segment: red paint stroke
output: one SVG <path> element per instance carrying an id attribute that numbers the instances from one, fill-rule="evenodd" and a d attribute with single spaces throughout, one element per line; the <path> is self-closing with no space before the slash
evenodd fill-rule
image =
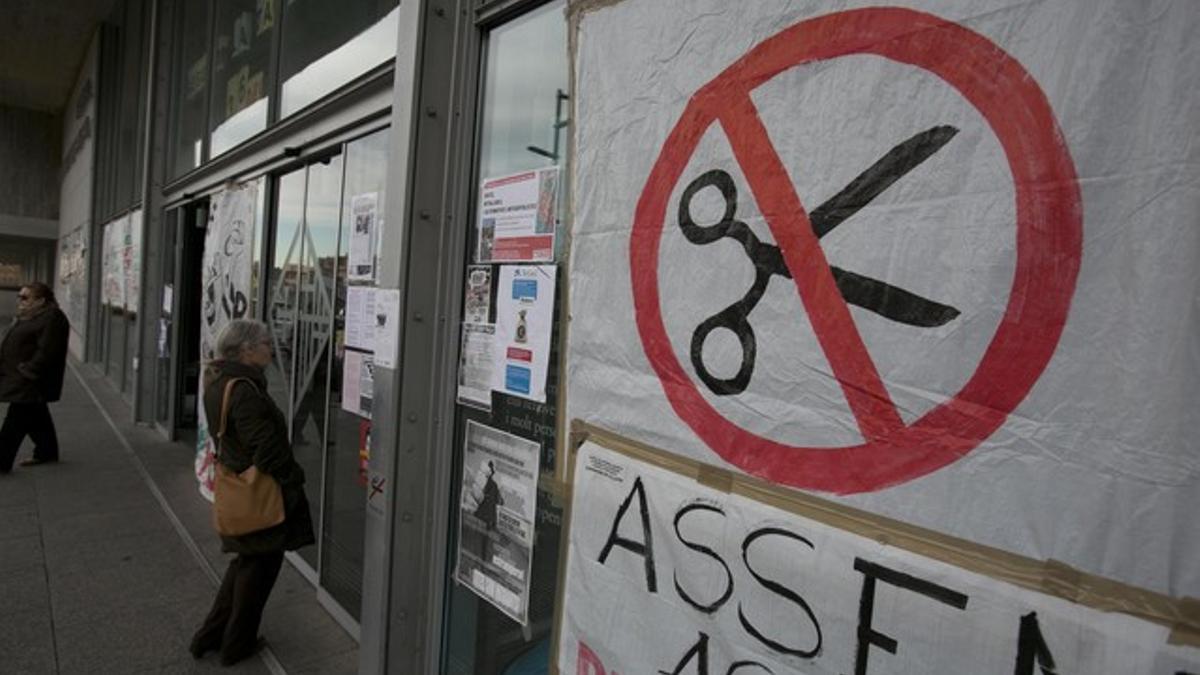
<path id="1" fill-rule="evenodd" d="M 1068 315 L 1081 259 L 1082 208 L 1075 168 L 1046 96 L 1018 62 L 982 35 L 937 16 L 900 8 L 871 8 L 831 14 L 803 21 L 765 40 L 695 93 L 668 137 L 638 200 L 630 243 L 630 261 L 636 320 L 644 349 L 676 414 L 720 457 L 750 473 L 789 486 L 844 494 L 877 490 L 925 475 L 961 458 L 993 433 L 1030 391 L 1053 355 Z M 854 54 L 872 54 L 928 71 L 942 79 L 979 110 L 1001 144 L 1012 173 L 1016 195 L 1017 263 L 1006 312 L 976 371 L 957 394 L 907 426 L 900 419 L 842 299 L 798 197 L 749 97 L 755 88 L 791 67 Z M 865 439 L 863 444 L 842 448 L 790 446 L 752 433 L 727 420 L 704 398 L 675 355 L 663 323 L 658 285 L 659 248 L 669 199 L 701 137 L 715 121 L 722 126 L 794 279 L 801 301 Z"/>

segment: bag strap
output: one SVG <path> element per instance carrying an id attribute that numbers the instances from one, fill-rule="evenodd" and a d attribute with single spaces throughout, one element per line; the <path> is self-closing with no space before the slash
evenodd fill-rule
<path id="1" fill-rule="evenodd" d="M 258 393 L 258 388 L 250 378 L 240 377 L 233 377 L 226 384 L 224 390 L 221 407 L 220 422 L 217 434 L 218 443 L 217 444 L 216 455 L 219 459 L 223 445 L 223 440 L 226 432 L 231 395 L 234 387 L 240 380 L 249 383 Z"/>

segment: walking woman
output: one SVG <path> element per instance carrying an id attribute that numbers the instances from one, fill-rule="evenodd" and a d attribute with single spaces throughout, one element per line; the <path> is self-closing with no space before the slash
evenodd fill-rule
<path id="1" fill-rule="evenodd" d="M 9 402 L 7 414 L 0 428 L 0 475 L 9 473 L 24 437 L 29 436 L 34 444 L 32 457 L 21 462 L 22 467 L 59 461 L 59 450 L 56 432 L 47 403 L 59 401 L 62 393 L 68 347 L 69 322 L 58 306 L 52 290 L 45 283 L 33 282 L 19 289 L 16 319 L 0 344 L 0 402 Z"/>
<path id="2" fill-rule="evenodd" d="M 253 466 L 275 479 L 282 489 L 285 518 L 281 524 L 239 536 L 222 536 L 223 551 L 237 554 L 229 564 L 209 614 L 191 641 L 190 651 L 197 660 L 210 650 L 220 650 L 222 665 L 232 665 L 258 651 L 258 630 L 263 610 L 281 568 L 284 552 L 315 543 L 309 506 L 303 487 L 306 477 L 292 455 L 285 417 L 268 394 L 265 371 L 273 356 L 268 328 L 259 321 L 237 319 L 230 321 L 217 337 L 217 359 L 209 363 L 204 370 L 204 408 L 212 432 L 223 417 L 222 403 L 227 403 L 219 462 L 237 474 Z M 226 384 L 236 379 L 226 402 Z"/>

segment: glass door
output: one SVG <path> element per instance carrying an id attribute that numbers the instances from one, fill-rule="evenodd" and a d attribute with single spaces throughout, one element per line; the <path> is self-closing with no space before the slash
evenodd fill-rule
<path id="1" fill-rule="evenodd" d="M 505 557 L 495 553 L 505 540 L 474 553 L 466 535 L 460 552 L 458 533 L 462 486 L 468 483 L 463 465 L 464 441 L 469 420 L 539 443 L 541 452 L 530 576 L 507 590 L 520 593 L 528 586 L 527 624 L 522 625 L 457 581 L 449 582 L 442 670 L 458 675 L 549 673 L 550 647 L 557 582 L 558 554 L 562 509 L 556 490 L 542 489 L 555 480 L 557 353 L 559 310 L 556 298 L 556 319 L 551 341 L 545 404 L 492 391 L 490 411 L 459 404 L 455 417 L 455 448 L 456 479 L 451 502 L 453 527 L 447 579 L 455 579 L 458 561 L 465 556 L 474 573 L 496 579 L 517 579 L 525 574 L 524 568 L 515 572 Z M 565 2 L 546 3 L 485 33 L 475 175 L 476 186 L 487 180 L 557 166 L 565 186 L 568 127 L 568 62 Z M 477 263 L 479 233 L 471 231 L 464 256 L 468 265 Z M 471 196 L 470 213 L 479 213 L 479 191 Z M 500 266 L 490 264 L 492 280 L 499 278 Z M 553 225 L 562 242 L 563 222 Z M 559 188 L 559 214 L 564 190 Z M 501 487 L 500 499 L 507 499 Z"/>
<path id="2" fill-rule="evenodd" d="M 279 177 L 274 244 L 273 286 L 267 315 L 275 345 L 275 359 L 268 373 L 268 389 L 289 419 L 294 455 L 307 476 L 310 495 L 319 496 L 323 477 L 330 371 L 330 357 L 334 304 L 335 274 L 337 264 L 343 158 L 338 154 Z M 316 572 L 320 555 L 316 547 L 301 548 L 298 555 Z M 315 522 L 321 523 L 321 499 L 312 499 Z"/>
<path id="3" fill-rule="evenodd" d="M 383 130 L 349 142 L 321 160 L 278 176 L 274 196 L 274 228 L 271 235 L 264 316 L 273 336 L 275 356 L 267 374 L 270 394 L 288 417 L 294 455 L 306 473 L 308 493 L 317 527 L 318 546 L 301 549 L 296 555 L 306 563 L 308 574 L 352 623 L 358 621 L 361 606 L 367 446 L 370 430 L 370 400 L 373 393 L 370 350 L 346 346 L 347 300 L 353 293 L 358 299 L 373 288 L 373 256 L 364 267 L 361 216 L 369 212 L 374 224 L 368 228 L 375 233 L 382 218 L 387 160 L 387 130 Z M 368 247 L 374 256 L 373 238 Z"/>
<path id="4" fill-rule="evenodd" d="M 374 239 L 381 225 L 385 186 L 388 143 L 387 129 L 347 143 L 344 151 L 345 179 L 341 199 L 341 222 L 335 280 L 334 341 L 327 415 L 330 422 L 324 471 L 321 530 L 321 585 L 355 621 L 359 620 L 362 595 L 363 552 L 368 459 L 373 393 L 373 352 L 347 339 L 347 310 L 352 294 L 356 302 L 373 291 L 374 281 Z"/>

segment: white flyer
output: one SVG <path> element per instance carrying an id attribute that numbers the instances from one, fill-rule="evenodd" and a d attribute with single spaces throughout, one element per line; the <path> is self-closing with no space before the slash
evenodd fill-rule
<path id="1" fill-rule="evenodd" d="M 400 289 L 376 289 L 374 298 L 375 334 L 375 349 L 374 364 L 379 367 L 390 368 L 395 368 L 398 357 L 398 337 L 400 317 Z"/>
<path id="2" fill-rule="evenodd" d="M 373 355 L 350 349 L 346 349 L 344 353 L 341 408 L 346 411 L 370 419 L 371 415 L 373 396 Z"/>
<path id="3" fill-rule="evenodd" d="M 351 226 L 348 265 L 348 278 L 352 280 L 374 280 L 375 247 L 378 216 L 378 193 L 371 192 L 354 196 L 351 201 Z"/>
<path id="4" fill-rule="evenodd" d="M 349 286 L 347 290 L 345 316 L 345 343 L 347 347 L 369 352 L 373 352 L 375 348 L 375 339 L 377 320 L 375 313 L 375 288 L 366 286 Z"/>
<path id="5" fill-rule="evenodd" d="M 464 301 L 463 322 L 481 324 L 489 322 L 489 313 L 491 301 L 491 292 L 492 270 L 491 265 L 468 265 L 466 289 Z"/>
<path id="6" fill-rule="evenodd" d="M 495 324 L 463 323 L 458 379 L 457 397 L 459 403 L 490 409 L 491 403 L 492 375 L 494 366 L 495 336 Z"/>
<path id="7" fill-rule="evenodd" d="M 501 267 L 497 302 L 496 345 L 493 356 L 492 389 L 542 403 L 546 401 L 545 389 L 554 316 L 556 265 L 513 265 Z"/>

